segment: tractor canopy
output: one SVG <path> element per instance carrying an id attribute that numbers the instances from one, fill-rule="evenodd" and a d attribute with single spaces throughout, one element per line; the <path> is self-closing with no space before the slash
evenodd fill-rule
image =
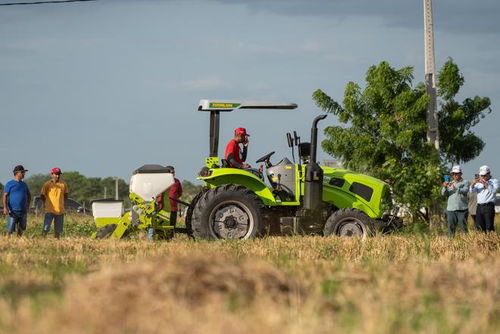
<path id="1" fill-rule="evenodd" d="M 256 101 L 231 100 L 217 99 L 201 99 L 198 106 L 198 111 L 210 112 L 209 139 L 209 158 L 213 158 L 217 159 L 218 154 L 220 119 L 220 112 L 230 112 L 239 109 L 282 109 L 289 110 L 298 108 L 296 103 L 282 103 L 278 102 Z M 214 160 L 216 165 L 218 164 L 218 160 Z"/>
<path id="2" fill-rule="evenodd" d="M 230 112 L 237 109 L 279 109 L 283 110 L 292 109 L 296 109 L 298 104 L 292 103 L 271 102 L 267 101 L 254 101 L 232 100 L 221 100 L 217 99 L 213 100 L 203 99 L 199 101 L 198 111 L 206 111 L 208 112 L 213 111 L 226 112 Z"/>

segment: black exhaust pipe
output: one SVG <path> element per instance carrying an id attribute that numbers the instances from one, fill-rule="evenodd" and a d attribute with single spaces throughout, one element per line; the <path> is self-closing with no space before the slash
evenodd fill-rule
<path id="1" fill-rule="evenodd" d="M 311 142 L 310 147 L 311 153 L 310 160 L 306 166 L 305 173 L 304 199 L 304 203 L 303 205 L 304 209 L 312 210 L 316 210 L 321 207 L 322 199 L 323 177 L 323 171 L 317 163 L 317 131 L 318 133 L 317 125 L 319 121 L 325 119 L 328 115 L 320 115 L 315 118 L 312 124 L 311 133 Z"/>

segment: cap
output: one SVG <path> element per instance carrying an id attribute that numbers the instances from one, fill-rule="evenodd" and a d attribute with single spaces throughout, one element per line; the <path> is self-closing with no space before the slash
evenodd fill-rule
<path id="1" fill-rule="evenodd" d="M 60 174 L 62 173 L 60 168 L 55 167 L 51 169 L 51 174 Z"/>
<path id="2" fill-rule="evenodd" d="M 234 135 L 239 135 L 250 136 L 246 131 L 246 129 L 241 127 L 236 129 L 235 129 L 234 133 L 236 134 Z"/>
<path id="3" fill-rule="evenodd" d="M 487 174 L 491 172 L 489 166 L 485 165 L 484 165 L 480 167 L 479 171 L 479 175 L 481 175 L 482 176 Z"/>
<path id="4" fill-rule="evenodd" d="M 453 167 L 451 171 L 452 175 L 454 173 L 462 173 L 461 167 L 460 165 L 457 165 L 453 166 Z"/>
<path id="5" fill-rule="evenodd" d="M 29 170 L 23 169 L 25 168 L 21 165 L 18 165 L 14 167 L 13 172 L 15 175 L 18 172 L 26 172 Z"/>

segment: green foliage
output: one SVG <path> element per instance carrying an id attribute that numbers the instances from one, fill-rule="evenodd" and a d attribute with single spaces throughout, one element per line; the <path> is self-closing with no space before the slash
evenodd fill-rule
<path id="1" fill-rule="evenodd" d="M 67 183 L 70 191 L 70 197 L 80 203 L 88 203 L 92 200 L 104 198 L 104 190 L 106 187 L 106 197 L 110 198 L 114 198 L 115 186 L 115 178 L 111 177 L 103 178 L 91 177 L 87 177 L 77 172 L 66 172 L 61 176 L 61 180 Z M 28 185 L 33 196 L 38 196 L 44 183 L 50 179 L 50 174 L 36 174 L 29 177 L 25 180 Z M 129 185 L 122 179 L 118 179 L 119 191 L 119 198 L 128 202 Z"/>
<path id="2" fill-rule="evenodd" d="M 474 126 L 491 111 L 490 107 L 491 103 L 489 98 L 483 97 L 466 98 L 461 104 L 454 100 L 464 82 L 464 79 L 457 66 L 450 57 L 443 66 L 437 77 L 438 94 L 442 99 L 438 116 L 439 122 L 440 142 L 443 160 L 450 164 L 466 162 L 471 160 L 478 156 L 486 144 L 470 130 Z"/>
<path id="3" fill-rule="evenodd" d="M 366 77 L 366 87 L 362 90 L 358 84 L 349 82 L 346 86 L 342 105 L 320 90 L 313 92 L 313 99 L 318 107 L 337 116 L 342 126 L 329 126 L 324 130 L 327 137 L 322 143 L 323 150 L 340 159 L 347 168 L 373 175 L 387 182 L 392 186 L 395 200 L 408 206 L 414 216 L 427 221 L 430 219 L 429 210 L 422 212 L 421 208 L 428 208 L 439 202 L 440 198 L 435 186 L 440 183 L 440 176 L 444 168 L 444 163 L 454 161 L 458 162 L 467 161 L 477 156 L 484 146 L 483 142 L 471 132 L 470 128 L 478 122 L 480 117 L 484 117 L 483 110 L 488 108 L 490 103 L 488 98 L 466 99 L 461 105 L 453 99 L 465 81 L 450 58 L 438 75 L 439 94 L 443 99 L 439 113 L 442 151 L 440 157 L 432 145 L 427 142 L 426 135 L 427 129 L 426 116 L 429 99 L 423 84 L 413 85 L 413 70 L 410 66 L 395 70 L 386 61 L 369 68 Z"/>
<path id="4" fill-rule="evenodd" d="M 184 180 L 183 182 L 182 180 L 182 185 L 183 191 L 182 200 L 189 202 L 194 198 L 194 196 L 200 192 L 202 187 L 201 185 L 196 185 L 190 181 Z"/>
<path id="5" fill-rule="evenodd" d="M 104 198 L 104 193 L 106 188 L 106 198 L 115 198 L 115 178 L 111 177 L 102 178 L 96 177 L 87 177 L 77 172 L 72 172 L 66 172 L 61 176 L 61 180 L 67 183 L 70 191 L 70 198 L 80 203 L 87 203 L 87 208 L 89 202 L 96 199 L 100 199 Z M 38 196 L 44 183 L 50 179 L 50 174 L 35 174 L 24 179 L 28 185 L 33 196 Z M 189 202 L 201 189 L 202 185 L 196 185 L 188 181 L 182 181 L 183 193 L 182 200 Z M 119 199 L 124 200 L 126 207 L 129 203 L 129 185 L 122 179 L 118 179 Z M 0 190 L 4 188 L 0 185 Z"/>

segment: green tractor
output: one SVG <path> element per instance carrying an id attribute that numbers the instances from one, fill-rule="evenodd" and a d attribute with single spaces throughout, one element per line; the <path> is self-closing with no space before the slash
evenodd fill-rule
<path id="1" fill-rule="evenodd" d="M 255 162 L 265 164 L 265 170 L 228 168 L 227 161 L 218 158 L 219 128 L 221 113 L 247 109 L 297 109 L 297 104 L 252 102 L 231 100 L 201 100 L 197 110 L 210 113 L 210 150 L 205 167 L 201 170 L 198 178 L 204 182 L 203 190 L 194 198 L 189 207 L 186 217 L 186 226 L 195 238 L 210 239 L 249 239 L 265 235 L 289 235 L 293 234 L 316 235 L 358 236 L 363 238 L 372 235 L 377 231 L 387 231 L 401 226 L 402 220 L 386 212 L 390 206 L 391 198 L 388 185 L 382 181 L 372 177 L 346 170 L 321 166 L 316 162 L 317 150 L 317 123 L 328 115 L 317 116 L 312 123 L 310 143 L 302 142 L 295 132 L 293 137 L 287 132 L 288 145 L 292 148 L 292 157 L 297 147 L 300 162 L 296 163 L 284 158 L 275 164 L 270 161 L 274 152 L 270 152 Z"/>

